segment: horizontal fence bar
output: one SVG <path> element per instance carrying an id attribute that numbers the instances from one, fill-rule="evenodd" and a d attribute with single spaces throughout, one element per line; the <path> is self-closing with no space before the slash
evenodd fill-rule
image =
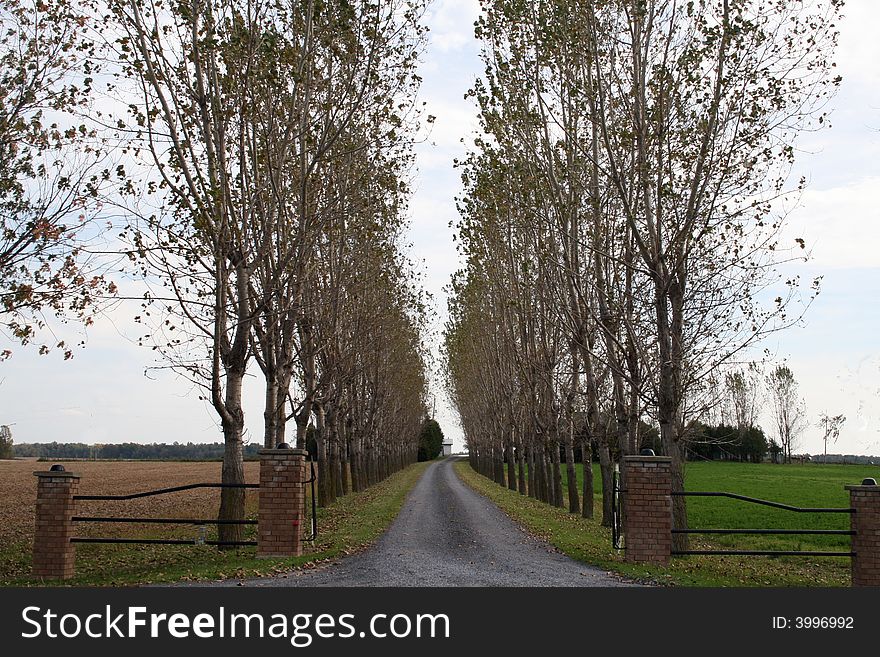
<path id="1" fill-rule="evenodd" d="M 133 539 L 111 538 L 72 537 L 69 542 L 74 543 L 128 544 L 180 545 L 196 545 L 200 544 L 218 546 L 230 545 L 251 546 L 256 546 L 258 541 L 217 541 L 207 540 L 200 542 L 196 540 L 188 539 Z"/>
<path id="2" fill-rule="evenodd" d="M 672 556 L 691 555 L 729 555 L 752 556 L 812 556 L 835 557 L 855 557 L 855 552 L 834 552 L 812 551 L 771 551 L 749 550 L 681 550 L 671 552 Z"/>
<path id="3" fill-rule="evenodd" d="M 73 500 L 114 501 L 128 500 L 170 493 L 201 488 L 246 488 L 255 489 L 259 488 L 259 484 L 252 484 L 246 483 L 242 484 L 226 483 L 199 483 L 155 490 L 125 495 L 74 495 Z"/>
<path id="4" fill-rule="evenodd" d="M 213 524 L 220 525 L 256 525 L 258 520 L 233 520 L 201 519 L 169 518 L 140 518 L 134 517 L 130 518 L 110 517 L 94 517 L 74 516 L 71 521 L 78 522 L 127 523 L 147 523 L 170 524 L 180 524 L 203 525 Z"/>
<path id="5" fill-rule="evenodd" d="M 673 529 L 672 534 L 748 534 L 771 535 L 849 535 L 851 536 L 857 533 L 853 530 L 834 530 L 812 529 L 800 530 L 802 529 Z"/>
<path id="6" fill-rule="evenodd" d="M 724 497 L 752 503 L 796 512 L 815 513 L 855 513 L 855 509 L 851 508 L 805 508 L 793 506 L 732 493 L 720 492 L 672 491 L 671 496 L 716 497 Z"/>

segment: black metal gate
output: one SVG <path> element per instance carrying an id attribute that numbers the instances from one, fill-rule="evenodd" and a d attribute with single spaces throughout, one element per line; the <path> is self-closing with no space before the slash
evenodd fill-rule
<path id="1" fill-rule="evenodd" d="M 192 525 L 202 527 L 209 525 L 256 525 L 259 521 L 250 519 L 238 520 L 228 520 L 197 518 L 118 517 L 102 516 L 74 516 L 71 521 L 82 523 L 131 523 Z M 228 541 L 205 540 L 204 532 L 196 539 L 151 539 L 100 537 L 71 537 L 69 542 L 76 543 L 187 545 L 238 546 L 257 546 L 256 540 Z M 172 493 L 202 488 L 228 488 L 259 489 L 259 484 L 198 483 L 122 495 L 75 495 L 73 499 L 79 501 L 123 501 Z M 311 510 L 310 535 L 302 539 L 306 541 L 315 541 L 318 532 L 315 483 L 316 479 L 315 463 L 310 461 L 310 478 L 302 483 L 311 485 Z"/>
<path id="2" fill-rule="evenodd" d="M 303 483 L 311 485 L 311 534 L 302 540 L 313 541 L 317 538 L 317 527 L 316 494 L 315 485 L 316 477 L 315 462 L 310 459 L 310 478 Z"/>
<path id="3" fill-rule="evenodd" d="M 622 543 L 622 494 L 620 480 L 620 471 L 616 466 L 612 475 L 612 495 L 611 500 L 612 514 L 612 544 L 613 548 L 619 550 L 623 548 Z"/>
<path id="4" fill-rule="evenodd" d="M 672 528 L 672 534 L 727 535 L 839 535 L 854 536 L 856 531 L 850 530 L 822 529 L 768 529 L 764 528 L 746 529 L 713 529 L 696 528 L 680 529 Z M 672 551 L 672 556 L 701 555 L 777 556 L 853 557 L 855 552 L 788 550 L 751 550 L 689 549 Z M 672 496 L 695 497 L 722 497 L 799 513 L 839 513 L 852 514 L 856 510 L 851 508 L 804 508 L 727 492 L 682 491 L 670 493 Z M 619 550 L 624 548 L 622 520 L 623 498 L 625 491 L 621 488 L 620 471 L 615 469 L 612 476 L 612 494 L 611 498 L 612 522 L 612 544 L 614 549 Z"/>
<path id="5" fill-rule="evenodd" d="M 851 536 L 856 533 L 852 530 L 808 529 L 680 529 L 672 528 L 672 534 L 734 535 L 846 535 Z M 799 513 L 841 513 L 852 514 L 856 510 L 851 508 L 803 508 L 726 492 L 706 492 L 683 491 L 670 493 L 672 496 L 695 497 L 723 497 Z M 850 557 L 854 556 L 854 552 L 765 550 L 673 550 L 671 555 L 734 555 L 757 556 L 795 556 Z"/>
<path id="6" fill-rule="evenodd" d="M 105 523 L 186 524 L 199 526 L 212 525 L 257 525 L 257 520 L 234 520 L 179 518 L 131 517 L 73 516 L 72 522 Z M 72 537 L 69 542 L 76 543 L 154 544 L 167 545 L 197 545 L 201 544 L 219 546 L 254 546 L 258 543 L 252 540 L 242 541 L 222 541 L 206 540 L 201 536 L 195 539 L 137 539 L 105 537 Z M 252 489 L 259 488 L 259 484 L 199 483 L 123 495 L 75 495 L 73 499 L 80 501 L 123 501 L 201 488 L 235 488 Z"/>

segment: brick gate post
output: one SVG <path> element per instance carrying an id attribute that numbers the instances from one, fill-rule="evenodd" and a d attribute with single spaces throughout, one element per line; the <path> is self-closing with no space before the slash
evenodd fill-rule
<path id="1" fill-rule="evenodd" d="M 623 457 L 623 529 L 625 540 L 625 561 L 633 563 L 652 563 L 667 565 L 670 561 L 672 544 L 671 457 L 634 455 Z"/>
<path id="2" fill-rule="evenodd" d="M 76 502 L 74 498 L 78 491 L 80 476 L 66 471 L 61 465 L 53 465 L 49 471 L 33 472 L 37 479 L 37 489 L 32 569 L 32 574 L 36 577 L 51 579 L 69 579 L 75 575 L 75 545 L 69 541 L 73 534 L 73 524 L 72 519 L 76 511 Z"/>
<path id="3" fill-rule="evenodd" d="M 260 477 L 258 523 L 258 557 L 279 557 L 300 556 L 302 552 L 302 541 L 301 526 L 304 518 L 305 498 L 304 482 L 307 451 L 300 449 L 291 449 L 283 442 L 278 448 L 260 450 Z"/>
<path id="4" fill-rule="evenodd" d="M 880 488 L 874 479 L 865 479 L 861 485 L 849 485 L 844 487 L 850 492 L 851 507 L 856 510 L 851 515 L 851 528 L 855 533 L 852 538 L 852 550 L 854 554 L 852 561 L 852 586 L 880 586 Z"/>

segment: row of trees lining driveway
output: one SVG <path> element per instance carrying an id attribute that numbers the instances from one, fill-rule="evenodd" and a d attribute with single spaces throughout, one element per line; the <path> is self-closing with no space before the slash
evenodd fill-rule
<path id="1" fill-rule="evenodd" d="M 455 278 L 445 339 L 449 391 L 457 406 L 475 466 L 498 479 L 507 458 L 509 486 L 569 509 L 592 515 L 592 481 L 587 467 L 580 501 L 574 475 L 573 453 L 577 442 L 585 455 L 597 441 L 605 491 L 610 487 L 611 441 L 623 455 L 638 452 L 644 425 L 658 427 L 661 451 L 672 458 L 673 490 L 683 489 L 682 466 L 693 420 L 704 418 L 724 394 L 724 374 L 741 370 L 749 350 L 765 336 L 795 323 L 819 286 L 782 275 L 778 265 L 805 255 L 803 240 L 782 241 L 782 199 L 803 189 L 804 181 L 788 182 L 798 132 L 825 124 L 823 106 L 839 84 L 833 61 L 839 1 L 764 3 L 748 0 L 561 2 L 502 2 L 487 4 L 476 26 L 486 72 L 469 93 L 478 106 L 483 133 L 460 166 L 464 183 L 457 236 L 465 266 Z M 674 497 L 675 526 L 687 527 L 685 497 Z M 560 452 L 566 455 L 568 491 L 562 491 Z M 514 473 L 513 454 L 521 454 L 519 475 Z M 676 549 L 685 549 L 686 535 L 678 534 Z"/>
<path id="2" fill-rule="evenodd" d="M 161 355 L 161 364 L 189 380 L 214 409 L 224 437 L 223 483 L 243 483 L 243 386 L 246 375 L 259 370 L 265 383 L 264 447 L 290 442 L 304 448 L 311 426 L 319 465 L 319 503 L 367 486 L 417 459 L 419 429 L 426 413 L 425 300 L 413 268 L 402 252 L 414 144 L 423 117 L 415 99 L 419 81 L 414 69 L 425 40 L 423 0 L 360 1 L 106 0 L 1 1 L 0 60 L 0 287 L 3 333 L 22 344 L 37 341 L 49 315 L 91 323 L 107 305 L 126 300 L 140 302 L 141 342 Z M 221 499 L 221 519 L 243 518 L 244 490 L 225 488 Z M 241 525 L 220 525 L 220 541 L 240 540 Z M 47 343 L 40 351 L 61 347 L 71 357 L 70 345 Z"/>

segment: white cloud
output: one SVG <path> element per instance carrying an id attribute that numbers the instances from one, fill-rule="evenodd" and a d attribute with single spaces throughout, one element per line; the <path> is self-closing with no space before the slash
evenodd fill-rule
<path id="1" fill-rule="evenodd" d="M 459 49 L 471 43 L 473 39 L 473 25 L 479 14 L 479 0 L 439 0 L 433 3 L 428 13 L 428 22 L 431 28 L 431 46 L 438 51 L 444 53 Z"/>
<path id="2" fill-rule="evenodd" d="M 877 247 L 880 242 L 880 176 L 871 176 L 851 183 L 827 189 L 808 189 L 801 198 L 800 207 L 793 212 L 787 235 L 804 237 L 812 252 L 812 265 L 824 268 L 880 267 L 880 252 Z"/>
<path id="3" fill-rule="evenodd" d="M 846 3 L 843 12 L 844 17 L 840 25 L 840 37 L 839 48 L 836 59 L 840 71 L 845 81 L 863 87 L 867 93 L 877 94 L 880 75 L 877 64 L 880 59 L 880 42 L 877 38 L 877 28 L 880 17 L 880 6 L 872 0 L 855 0 Z"/>
<path id="4" fill-rule="evenodd" d="M 828 453 L 865 454 L 880 454 L 880 354 L 867 354 L 850 359 L 819 351 L 805 357 L 791 359 L 792 368 L 800 382 L 800 390 L 805 402 L 809 424 L 799 441 L 799 451 L 818 455 L 824 451 L 823 432 L 817 425 L 821 412 L 831 415 L 844 414 L 847 419 L 841 429 L 840 438 L 834 443 L 828 443 Z M 764 426 L 769 430 L 767 435 L 772 435 L 772 421 L 767 408 Z"/>

